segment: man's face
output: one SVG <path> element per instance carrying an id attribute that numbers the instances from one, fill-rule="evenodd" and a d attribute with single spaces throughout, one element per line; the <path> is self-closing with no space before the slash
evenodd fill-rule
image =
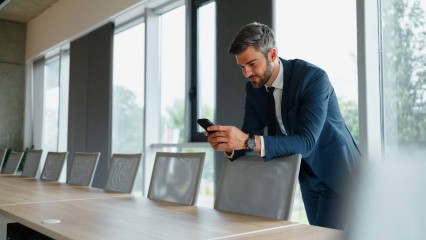
<path id="1" fill-rule="evenodd" d="M 254 47 L 250 45 L 244 52 L 235 55 L 236 57 L 237 64 L 242 68 L 242 72 L 245 77 L 250 80 L 251 84 L 256 88 L 260 88 L 266 84 L 270 78 L 273 72 L 273 66 L 271 61 L 269 58 L 265 58 L 265 56 Z"/>

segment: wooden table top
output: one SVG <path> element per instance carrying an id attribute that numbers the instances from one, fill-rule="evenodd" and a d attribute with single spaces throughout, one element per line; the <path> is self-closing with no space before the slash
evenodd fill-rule
<path id="1" fill-rule="evenodd" d="M 289 240 L 337 240 L 344 239 L 343 232 L 338 230 L 333 229 L 314 226 L 303 224 L 295 224 L 284 227 L 272 228 L 251 232 L 226 236 L 226 237 L 215 238 L 215 240 L 223 239 L 232 240 L 250 240 L 254 239 L 271 240 L 280 240 L 284 239 Z"/>
<path id="2" fill-rule="evenodd" d="M 64 183 L 45 181 L 29 178 L 22 178 L 18 176 L 1 175 L 0 180 L 0 206 L 4 205 L 46 202 L 83 199 L 100 198 L 122 196 L 128 195 L 129 194 L 113 193 L 107 192 L 102 189 L 93 188 L 84 186 L 75 186 Z"/>
<path id="3" fill-rule="evenodd" d="M 264 229 L 284 227 L 295 223 L 284 221 L 280 221 L 244 215 L 225 213 L 213 209 L 193 206 L 184 206 L 163 202 L 154 201 L 143 197 L 130 197 L 92 199 L 57 202 L 1 206 L 0 211 L 1 215 L 19 222 L 37 231 L 56 239 L 207 239 L 223 237 L 242 233 L 258 231 Z M 46 224 L 41 222 L 48 219 L 58 219 L 62 222 L 56 224 Z"/>
<path id="4" fill-rule="evenodd" d="M 227 213 L 209 208 L 177 205 L 172 203 L 151 200 L 144 197 L 135 197 L 129 194 L 109 193 L 101 189 L 71 185 L 63 183 L 42 181 L 34 179 L 11 176 L 0 176 L 0 215 L 7 218 L 21 223 L 54 239 L 268 239 L 290 239 L 299 240 L 322 239 L 333 240 L 342 239 L 340 231 L 312 226 L 286 221 L 279 221 L 270 219 L 238 214 Z M 62 222 L 55 224 L 46 224 L 43 220 L 57 219 Z"/>

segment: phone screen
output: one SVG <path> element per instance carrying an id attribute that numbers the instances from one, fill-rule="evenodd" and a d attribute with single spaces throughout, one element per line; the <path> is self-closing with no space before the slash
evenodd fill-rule
<path id="1" fill-rule="evenodd" d="M 197 122 L 199 125 L 207 131 L 207 128 L 214 125 L 209 119 L 203 118 L 202 119 L 198 119 Z"/>

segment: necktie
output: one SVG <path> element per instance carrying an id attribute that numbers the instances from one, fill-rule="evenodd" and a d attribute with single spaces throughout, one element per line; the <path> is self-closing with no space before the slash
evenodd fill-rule
<path id="1" fill-rule="evenodd" d="M 276 128 L 277 124 L 275 110 L 275 101 L 273 93 L 275 88 L 273 87 L 269 87 L 268 90 L 268 131 L 268 135 L 271 136 L 275 136 L 276 134 Z"/>

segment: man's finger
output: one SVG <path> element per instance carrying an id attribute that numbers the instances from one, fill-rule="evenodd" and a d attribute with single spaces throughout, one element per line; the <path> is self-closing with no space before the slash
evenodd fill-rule
<path id="1" fill-rule="evenodd" d="M 229 130 L 229 126 L 213 125 L 215 126 L 211 126 L 206 129 L 209 131 L 227 131 L 228 128 Z"/>

